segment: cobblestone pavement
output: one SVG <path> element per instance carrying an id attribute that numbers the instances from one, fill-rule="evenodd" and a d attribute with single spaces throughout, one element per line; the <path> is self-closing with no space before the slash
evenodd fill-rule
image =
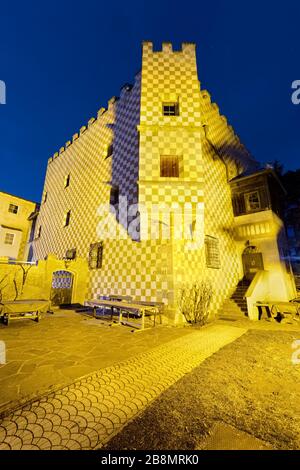
<path id="1" fill-rule="evenodd" d="M 169 342 L 121 363 L 103 369 L 84 377 L 72 384 L 26 405 L 0 420 L 0 450 L 11 449 L 90 449 L 100 448 L 130 420 L 140 412 L 165 390 L 209 356 L 245 333 L 247 329 L 218 325 L 211 325 L 205 328 Z"/>

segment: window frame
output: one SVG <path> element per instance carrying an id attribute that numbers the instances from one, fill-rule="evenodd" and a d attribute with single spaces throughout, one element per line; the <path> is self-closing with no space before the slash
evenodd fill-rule
<path id="1" fill-rule="evenodd" d="M 253 190 L 255 191 L 250 191 L 244 194 L 245 208 L 247 213 L 248 212 L 254 212 L 259 211 L 262 209 L 260 193 L 259 190 Z M 260 205 L 256 208 L 251 208 L 251 204 L 249 200 L 252 194 L 253 195 L 256 194 L 257 194 L 258 205 Z"/>
<path id="2" fill-rule="evenodd" d="M 102 241 L 90 244 L 88 260 L 88 263 L 89 269 L 101 269 L 103 265 L 103 241 Z"/>
<path id="3" fill-rule="evenodd" d="M 64 178 L 64 187 L 65 189 L 69 187 L 70 185 L 70 173 L 68 173 Z"/>
<path id="4" fill-rule="evenodd" d="M 171 101 L 167 102 L 163 102 L 162 105 L 162 115 L 165 116 L 169 117 L 172 116 L 179 116 L 179 105 L 178 101 Z M 174 112 L 171 112 L 171 108 L 174 108 Z M 168 111 L 167 113 L 167 108 L 169 108 Z"/>
<path id="5" fill-rule="evenodd" d="M 11 232 L 6 232 L 5 235 L 4 240 L 4 244 L 6 245 L 13 246 L 15 241 L 15 234 Z M 8 237 L 12 237 L 11 239 L 11 243 L 6 241 Z"/>
<path id="6" fill-rule="evenodd" d="M 8 212 L 16 215 L 17 213 L 18 215 L 19 210 L 19 206 L 15 204 L 11 203 L 9 203 Z M 16 210 L 11 210 L 11 208 L 16 208 Z"/>
<path id="7" fill-rule="evenodd" d="M 180 157 L 177 155 L 160 155 L 160 177 L 163 178 L 180 178 Z M 170 167 L 168 165 L 167 162 L 169 163 Z M 171 170 L 170 169 L 172 166 Z M 175 167 L 175 172 L 174 170 Z"/>
<path id="8" fill-rule="evenodd" d="M 68 210 L 65 214 L 64 221 L 64 227 L 68 227 L 70 225 L 71 211 L 72 210 Z"/>
<path id="9" fill-rule="evenodd" d="M 220 243 L 219 238 L 209 235 L 205 235 L 205 255 L 206 267 L 209 268 L 215 269 L 219 269 L 221 268 L 220 247 Z"/>

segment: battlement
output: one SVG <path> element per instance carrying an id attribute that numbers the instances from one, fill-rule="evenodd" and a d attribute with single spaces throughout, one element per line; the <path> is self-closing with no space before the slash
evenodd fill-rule
<path id="1" fill-rule="evenodd" d="M 109 110 L 113 110 L 116 104 L 120 98 L 116 96 L 113 96 L 108 100 L 106 108 L 102 107 L 98 110 L 96 118 L 92 117 L 88 120 L 87 124 L 80 127 L 79 131 L 73 134 L 72 139 L 67 141 L 64 146 L 60 147 L 59 151 L 55 152 L 52 157 L 48 158 L 48 165 L 59 156 L 64 153 L 65 150 L 71 145 L 84 133 L 100 119 L 101 119 L 104 114 Z M 120 88 L 120 96 L 121 98 L 126 94 L 130 93 L 134 85 L 126 83 Z M 139 71 L 135 76 L 135 83 L 139 79 L 140 73 Z"/>
<path id="2" fill-rule="evenodd" d="M 195 55 L 196 50 L 196 46 L 195 43 L 185 42 L 182 43 L 181 48 L 180 50 L 173 50 L 173 46 L 171 42 L 164 42 L 163 41 L 161 50 L 153 50 L 153 43 L 150 41 L 145 41 L 142 43 L 142 47 L 143 55 L 147 55 L 159 53 L 164 53 L 169 54 L 173 53 L 177 54 L 181 53 L 189 55 Z"/>

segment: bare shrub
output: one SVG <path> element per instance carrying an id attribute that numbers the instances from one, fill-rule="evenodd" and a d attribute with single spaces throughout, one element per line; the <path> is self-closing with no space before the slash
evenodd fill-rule
<path id="1" fill-rule="evenodd" d="M 182 287 L 179 297 L 179 308 L 188 323 L 193 324 L 203 325 L 208 322 L 209 312 L 209 308 L 213 295 L 213 290 L 211 282 L 208 280 L 202 280 L 204 281 L 196 282 L 190 286 L 186 286 Z"/>

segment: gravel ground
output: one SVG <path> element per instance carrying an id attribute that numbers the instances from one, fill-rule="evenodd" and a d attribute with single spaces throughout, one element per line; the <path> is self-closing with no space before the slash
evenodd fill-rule
<path id="1" fill-rule="evenodd" d="M 189 450 L 201 448 L 201 444 L 210 433 L 214 424 L 218 422 L 225 423 L 264 441 L 276 449 L 300 449 L 300 366 L 292 363 L 292 342 L 300 337 L 300 331 L 268 331 L 252 329 L 236 341 L 225 347 L 204 361 L 201 365 L 185 376 L 165 392 L 138 417 L 130 423 L 107 444 L 107 449 L 123 450 L 128 449 L 175 449 Z"/>

